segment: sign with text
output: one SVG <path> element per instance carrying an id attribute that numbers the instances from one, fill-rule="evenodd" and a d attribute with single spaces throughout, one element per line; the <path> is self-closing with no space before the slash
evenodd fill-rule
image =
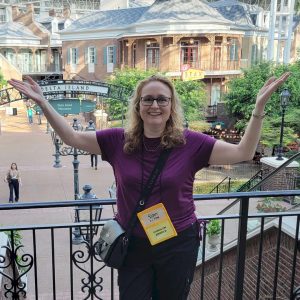
<path id="1" fill-rule="evenodd" d="M 95 110 L 96 106 L 96 102 L 88 100 L 82 100 L 75 98 L 67 98 L 65 99 L 49 100 L 49 102 L 54 109 L 60 114 L 62 115 L 69 114 L 78 114 L 84 112 L 90 112 Z M 35 105 L 34 108 L 35 111 L 41 113 L 41 108 L 37 105 Z"/>
<path id="2" fill-rule="evenodd" d="M 182 72 L 182 80 L 185 81 L 189 81 L 203 79 L 204 77 L 204 70 L 192 69 L 191 68 L 187 70 Z"/>
<path id="3" fill-rule="evenodd" d="M 78 114 L 81 112 L 80 109 L 80 100 L 78 99 L 65 99 L 61 100 L 49 100 L 49 102 L 52 106 L 58 113 L 62 115 L 69 114 Z"/>
<path id="4" fill-rule="evenodd" d="M 109 87 L 99 83 L 87 84 L 89 83 L 74 83 L 70 82 L 70 83 L 63 81 L 57 81 L 56 83 L 50 82 L 52 83 L 39 83 L 40 86 L 44 94 L 44 95 L 57 94 L 68 92 L 68 93 L 73 92 L 81 94 L 93 94 L 101 96 L 108 96 L 109 91 Z"/>

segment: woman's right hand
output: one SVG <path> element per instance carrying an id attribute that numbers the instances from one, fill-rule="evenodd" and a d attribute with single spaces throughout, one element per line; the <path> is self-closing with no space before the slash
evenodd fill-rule
<path id="1" fill-rule="evenodd" d="M 42 91 L 40 87 L 31 77 L 27 76 L 26 77 L 26 82 L 14 79 L 8 80 L 8 83 L 15 88 L 20 92 L 27 96 L 29 98 L 33 100 L 36 104 L 41 106 L 41 105 L 47 101 L 44 97 Z"/>

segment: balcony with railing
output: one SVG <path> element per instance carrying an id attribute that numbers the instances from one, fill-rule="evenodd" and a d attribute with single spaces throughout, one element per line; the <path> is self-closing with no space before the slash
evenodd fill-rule
<path id="1" fill-rule="evenodd" d="M 99 233 L 96 229 L 100 228 L 112 213 L 111 206 L 115 203 L 115 199 L 94 199 L 58 202 L 8 204 L 0 205 L 0 214 L 8 219 L 22 215 L 22 223 L 0 227 L 0 238 L 2 233 L 0 252 L 0 299 L 34 299 L 118 299 L 116 271 L 105 266 L 94 249 Z M 198 216 L 200 220 L 220 219 L 222 230 L 216 252 L 209 249 L 206 228 L 207 224 L 203 221 L 203 235 L 195 275 L 190 294 L 190 299 L 261 299 L 262 294 L 265 298 L 282 299 L 297 299 L 295 295 L 300 283 L 300 253 L 299 232 L 300 214 L 298 210 L 273 213 L 250 213 L 254 202 L 265 197 L 300 196 L 300 190 L 285 191 L 232 193 L 203 195 L 194 195 L 196 205 L 202 201 L 234 200 L 238 198 L 239 208 L 235 214 L 212 216 Z M 73 243 L 76 233 L 86 238 L 79 243 Z M 105 218 L 95 218 L 95 209 L 100 209 Z M 76 219 L 78 223 L 73 223 L 77 211 L 86 215 Z M 256 227 L 252 227 L 255 220 Z"/>

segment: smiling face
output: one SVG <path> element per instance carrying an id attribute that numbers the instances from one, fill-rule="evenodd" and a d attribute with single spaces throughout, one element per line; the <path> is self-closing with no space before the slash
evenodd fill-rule
<path id="1" fill-rule="evenodd" d="M 151 106 L 146 106 L 142 104 L 141 100 L 139 104 L 140 116 L 143 121 L 144 125 L 144 134 L 148 137 L 159 137 L 165 128 L 167 122 L 170 116 L 171 112 L 172 92 L 169 87 L 165 84 L 159 81 L 151 81 L 145 85 L 142 89 L 141 93 L 141 97 L 150 96 L 154 98 L 158 98 L 159 96 L 163 96 L 171 99 L 166 106 L 159 106 L 156 100 Z"/>

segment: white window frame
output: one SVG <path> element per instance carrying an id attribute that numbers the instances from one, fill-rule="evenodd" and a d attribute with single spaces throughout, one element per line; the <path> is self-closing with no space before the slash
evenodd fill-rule
<path id="1" fill-rule="evenodd" d="M 88 63 L 91 64 L 95 64 L 96 62 L 96 48 L 94 47 L 88 47 Z"/>
<path id="2" fill-rule="evenodd" d="M 151 69 L 152 68 L 148 68 L 148 57 L 147 53 L 149 49 L 152 51 L 152 55 L 154 53 L 154 56 L 156 52 L 157 50 L 158 52 L 158 56 L 155 56 L 153 57 L 157 58 L 158 61 L 155 61 L 155 65 L 157 66 L 153 67 L 159 69 L 160 65 L 160 47 L 159 43 L 155 42 L 152 43 L 149 44 L 151 45 L 147 45 L 147 43 L 145 43 L 145 70 Z"/>

